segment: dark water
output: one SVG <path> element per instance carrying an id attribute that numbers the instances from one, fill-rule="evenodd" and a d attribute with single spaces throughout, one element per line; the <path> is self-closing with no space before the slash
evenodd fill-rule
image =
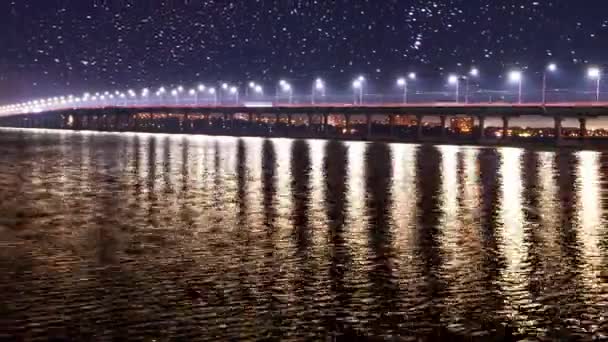
<path id="1" fill-rule="evenodd" d="M 608 336 L 608 199 L 608 153 L 566 151 L 546 152 L 519 149 L 377 144 L 134 134 L 107 134 L 1 130 L 0 139 L 0 339 L 45 340 L 50 336 L 79 341 L 110 340 L 228 340 L 232 339 L 321 340 L 366 338 L 448 340 L 503 340 L 528 338 L 588 340 Z"/>

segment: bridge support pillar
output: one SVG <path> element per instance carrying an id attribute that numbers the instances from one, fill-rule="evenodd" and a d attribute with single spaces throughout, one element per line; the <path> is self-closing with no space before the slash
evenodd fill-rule
<path id="1" fill-rule="evenodd" d="M 389 134 L 391 139 L 394 139 L 395 137 L 395 115 L 389 114 Z"/>
<path id="2" fill-rule="evenodd" d="M 418 115 L 416 116 L 417 122 L 417 137 L 416 135 L 417 140 L 422 140 L 423 138 L 423 122 L 424 116 L 422 115 Z"/>
<path id="3" fill-rule="evenodd" d="M 371 139 L 372 135 L 372 116 L 371 114 L 367 114 L 366 117 L 366 124 L 367 128 L 366 133 L 366 139 L 369 140 Z"/>
<path id="4" fill-rule="evenodd" d="M 502 129 L 502 140 L 507 140 L 509 136 L 508 137 L 509 125 L 509 117 L 503 116 L 502 119 L 502 124 L 503 122 Z"/>
<path id="5" fill-rule="evenodd" d="M 189 133 L 190 129 L 190 122 L 189 115 L 186 113 L 184 113 L 182 118 L 181 131 L 183 133 Z"/>
<path id="6" fill-rule="evenodd" d="M 586 139 L 588 135 L 587 128 L 587 118 L 583 117 L 582 117 L 580 118 L 579 119 L 579 137 L 583 139 Z"/>
<path id="7" fill-rule="evenodd" d="M 350 135 L 351 127 L 350 119 L 351 120 L 350 114 L 344 114 L 345 118 L 345 123 L 346 135 Z"/>
<path id="8" fill-rule="evenodd" d="M 292 121 L 292 114 L 288 112 L 285 127 L 286 136 L 288 137 L 290 136 Z"/>
<path id="9" fill-rule="evenodd" d="M 329 114 L 325 113 L 323 115 L 323 132 L 326 137 L 329 133 L 328 126 L 328 115 Z"/>
<path id="10" fill-rule="evenodd" d="M 72 115 L 73 122 L 72 123 L 72 127 L 70 127 L 74 130 L 81 130 L 82 128 L 82 119 L 81 115 L 77 114 L 73 114 L 75 115 Z"/>
<path id="11" fill-rule="evenodd" d="M 440 132 L 442 141 L 443 140 L 445 140 L 447 136 L 447 131 L 446 126 L 447 116 L 443 115 L 441 116 L 440 117 L 440 128 L 441 132 Z"/>
<path id="12" fill-rule="evenodd" d="M 479 128 L 478 137 L 478 141 L 480 142 L 484 142 L 485 140 L 485 117 L 483 116 L 479 116 L 478 119 L 478 130 Z"/>
<path id="13" fill-rule="evenodd" d="M 307 128 L 308 134 L 309 134 L 315 131 L 314 127 L 313 126 L 314 122 L 314 118 L 313 114 L 309 114 L 311 113 L 307 114 L 307 122 L 308 130 Z"/>
<path id="14" fill-rule="evenodd" d="M 558 116 L 554 117 L 554 131 L 555 139 L 558 144 L 561 143 L 562 139 L 563 139 L 562 130 L 562 126 L 563 118 Z"/>

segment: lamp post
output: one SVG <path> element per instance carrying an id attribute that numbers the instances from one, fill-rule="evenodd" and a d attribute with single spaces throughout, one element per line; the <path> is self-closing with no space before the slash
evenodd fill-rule
<path id="1" fill-rule="evenodd" d="M 479 75 L 479 69 L 475 68 L 472 68 L 469 73 L 467 77 L 465 77 L 465 103 L 469 103 L 469 88 L 470 78 L 473 77 L 477 78 Z"/>
<path id="2" fill-rule="evenodd" d="M 216 89 L 212 87 L 213 88 L 209 88 L 208 93 L 213 96 L 214 104 L 214 106 L 217 106 L 218 104 L 218 95 Z"/>
<path id="3" fill-rule="evenodd" d="M 410 73 L 407 78 L 403 77 L 402 77 L 397 80 L 397 84 L 398 86 L 403 88 L 403 104 L 407 104 L 408 103 L 408 77 L 410 80 L 414 80 L 416 79 L 416 75 L 414 73 Z"/>
<path id="4" fill-rule="evenodd" d="M 189 91 L 189 95 L 193 97 L 194 99 L 194 104 L 196 105 L 198 102 L 198 91 L 197 93 L 196 89 L 190 89 Z"/>
<path id="5" fill-rule="evenodd" d="M 509 78 L 510 82 L 519 84 L 518 85 L 518 103 L 521 104 L 522 102 L 522 78 L 523 80 L 522 72 L 517 70 L 516 70 L 509 72 Z"/>
<path id="6" fill-rule="evenodd" d="M 264 93 L 263 91 L 263 87 L 261 85 L 257 85 L 254 87 L 254 91 L 256 94 L 260 94 L 262 97 Z"/>
<path id="7" fill-rule="evenodd" d="M 235 95 L 235 104 L 238 105 L 239 103 L 239 88 L 234 86 L 230 88 L 230 93 L 234 95 Z"/>
<path id="8" fill-rule="evenodd" d="M 325 97 L 325 85 L 323 80 L 319 78 L 317 78 L 314 83 L 312 88 L 311 97 L 311 103 L 315 105 L 315 94 L 316 92 L 320 93 L 322 97 Z"/>
<path id="9" fill-rule="evenodd" d="M 456 103 L 459 103 L 459 99 L 460 77 L 457 75 L 450 75 L 448 78 L 448 83 L 451 84 L 455 85 L 455 97 Z"/>
<path id="10" fill-rule="evenodd" d="M 601 71 L 602 70 L 597 67 L 592 67 L 588 69 L 588 77 L 591 79 L 595 79 L 596 81 L 596 102 L 599 102 L 600 98 L 600 89 Z"/>
<path id="11" fill-rule="evenodd" d="M 291 104 L 292 104 L 293 100 L 293 88 L 289 83 L 285 82 L 281 84 L 281 87 L 282 91 L 288 94 L 288 103 Z"/>
<path id="12" fill-rule="evenodd" d="M 203 84 L 199 84 L 197 88 L 197 89 L 199 93 L 203 93 L 206 89 L 205 85 Z M 196 101 L 197 106 L 200 102 L 199 101 L 199 97 L 197 93 L 196 100 Z"/>
<path id="13" fill-rule="evenodd" d="M 283 92 L 285 88 L 288 84 L 285 80 L 281 79 L 277 85 L 275 91 L 275 101 L 278 103 L 280 99 L 280 94 L 282 90 Z"/>
<path id="14" fill-rule="evenodd" d="M 547 66 L 543 72 L 542 87 L 542 101 L 543 107 L 546 103 L 546 98 L 547 78 L 548 72 L 554 72 L 558 69 L 557 68 L 556 64 L 552 63 Z"/>
<path id="15" fill-rule="evenodd" d="M 363 90 L 365 79 L 365 77 L 361 76 L 360 76 L 355 80 L 353 82 L 353 88 L 355 92 L 355 104 L 357 104 L 357 93 L 358 95 L 358 104 L 361 105 L 363 104 Z"/>

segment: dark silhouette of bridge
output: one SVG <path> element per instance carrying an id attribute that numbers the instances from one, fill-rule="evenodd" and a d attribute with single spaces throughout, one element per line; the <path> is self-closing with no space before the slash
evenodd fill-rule
<path id="1" fill-rule="evenodd" d="M 363 105 L 340 104 L 296 105 L 253 104 L 234 106 L 123 106 L 67 108 L 31 113 L 16 113 L 0 117 L 0 126 L 9 127 L 112 131 L 155 132 L 197 134 L 217 134 L 241 136 L 270 136 L 407 141 L 417 141 L 434 140 L 450 142 L 466 141 L 480 143 L 507 142 L 513 138 L 509 135 L 511 119 L 542 115 L 553 121 L 551 139 L 543 138 L 542 143 L 553 139 L 558 145 L 574 139 L 564 137 L 562 124 L 565 119 L 577 119 L 579 123 L 577 142 L 602 139 L 588 139 L 587 119 L 608 116 L 608 102 L 572 102 L 547 104 L 537 103 L 514 104 L 506 103 L 468 104 L 454 103 L 377 104 Z M 473 131 L 465 137 L 455 134 L 445 124 L 452 117 L 468 117 L 474 121 Z M 503 121 L 495 136 L 488 137 L 486 123 L 489 118 L 498 118 Z M 435 127 L 424 125 L 425 116 L 439 118 L 440 124 Z M 406 126 L 396 120 L 405 116 L 412 118 Z"/>

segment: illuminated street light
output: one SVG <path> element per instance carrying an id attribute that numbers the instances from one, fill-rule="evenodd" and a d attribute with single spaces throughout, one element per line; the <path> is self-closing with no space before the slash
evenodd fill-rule
<path id="1" fill-rule="evenodd" d="M 363 104 L 363 94 L 364 94 L 363 90 L 364 86 L 365 78 L 364 76 L 360 76 L 354 81 L 353 82 L 353 88 L 355 91 L 355 104 L 357 104 L 357 92 L 358 94 L 358 104 L 361 105 Z"/>
<path id="2" fill-rule="evenodd" d="M 188 92 L 191 97 L 194 97 L 195 102 L 193 103 L 198 104 L 198 93 L 196 89 L 190 89 L 189 92 Z"/>
<path id="3" fill-rule="evenodd" d="M 209 88 L 208 93 L 213 96 L 214 100 L 214 106 L 217 106 L 218 104 L 218 95 L 216 89 L 212 87 L 213 88 Z"/>
<path id="4" fill-rule="evenodd" d="M 288 98 L 289 104 L 292 104 L 293 100 L 293 87 L 288 83 L 284 81 L 281 81 L 280 83 L 282 91 L 288 94 Z"/>
<path id="5" fill-rule="evenodd" d="M 548 72 L 552 72 L 552 73 L 557 71 L 557 65 L 554 63 L 549 63 L 543 72 L 542 87 L 542 104 L 545 105 L 546 103 L 546 96 L 547 80 L 547 76 Z"/>
<path id="6" fill-rule="evenodd" d="M 256 85 L 254 88 L 255 93 L 257 93 L 263 95 L 263 87 L 260 85 Z"/>
<path id="7" fill-rule="evenodd" d="M 522 102 L 522 82 L 523 76 L 521 71 L 516 70 L 509 72 L 509 81 L 513 83 L 517 83 L 518 85 L 518 103 L 521 104 Z"/>
<path id="8" fill-rule="evenodd" d="M 175 89 L 171 91 L 171 95 L 175 98 L 175 103 L 178 104 L 179 100 L 179 91 L 176 89 Z"/>
<path id="9" fill-rule="evenodd" d="M 598 68 L 596 67 L 592 67 L 588 69 L 588 77 L 591 79 L 595 79 L 596 81 L 596 102 L 599 102 L 600 98 L 600 83 L 602 71 Z"/>
<path id="10" fill-rule="evenodd" d="M 311 95 L 311 103 L 315 105 L 315 97 L 316 93 L 320 93 L 322 97 L 325 97 L 325 86 L 324 82 L 321 78 L 317 78 L 313 84 Z"/>
<path id="11" fill-rule="evenodd" d="M 464 77 L 465 81 L 465 103 L 469 103 L 469 92 L 470 78 L 475 77 L 475 78 L 479 77 L 479 69 L 474 67 L 469 71 L 469 75 Z"/>
<path id="12" fill-rule="evenodd" d="M 414 73 L 410 73 L 407 78 L 402 77 L 397 80 L 397 86 L 402 87 L 403 89 L 403 104 L 407 104 L 408 102 L 408 79 L 412 80 L 412 81 L 416 79 L 416 74 Z"/>
<path id="13" fill-rule="evenodd" d="M 455 85 L 455 89 L 456 103 L 460 102 L 459 101 L 459 93 L 460 81 L 460 77 L 456 75 L 450 75 L 448 78 L 448 83 L 451 84 Z"/>
<path id="14" fill-rule="evenodd" d="M 233 86 L 233 87 L 230 88 L 230 93 L 234 95 L 235 95 L 235 102 L 238 106 L 239 100 L 239 92 L 238 88 Z"/>
<path id="15" fill-rule="evenodd" d="M 199 84 L 198 87 L 198 91 L 200 92 L 204 92 L 206 88 L 205 85 L 201 84 Z"/>

